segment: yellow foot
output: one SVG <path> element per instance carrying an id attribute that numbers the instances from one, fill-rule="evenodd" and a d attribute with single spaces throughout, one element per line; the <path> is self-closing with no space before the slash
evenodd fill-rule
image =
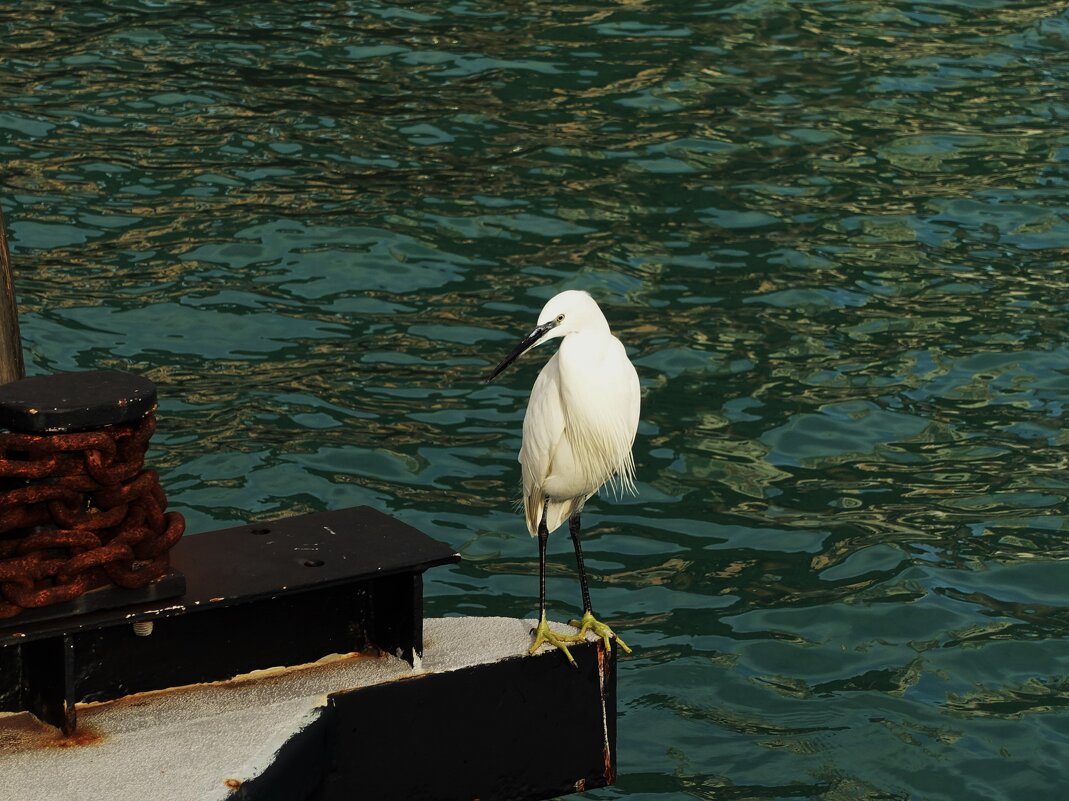
<path id="1" fill-rule="evenodd" d="M 548 643 L 560 649 L 565 655 L 570 663 L 575 667 L 576 664 L 566 644 L 568 638 L 564 635 L 559 635 L 550 630 L 546 618 L 543 614 L 537 627 L 534 632 L 535 636 L 533 643 L 530 647 L 528 653 L 533 654 L 544 644 Z"/>
<path id="2" fill-rule="evenodd" d="M 578 634 L 567 637 L 569 641 L 580 641 L 584 639 L 587 631 L 592 631 L 596 636 L 601 637 L 604 642 L 606 649 L 611 649 L 610 639 L 615 639 L 619 646 L 630 655 L 631 650 L 623 640 L 607 625 L 597 620 L 590 611 L 586 611 L 581 620 L 571 620 L 569 624 L 579 629 Z"/>

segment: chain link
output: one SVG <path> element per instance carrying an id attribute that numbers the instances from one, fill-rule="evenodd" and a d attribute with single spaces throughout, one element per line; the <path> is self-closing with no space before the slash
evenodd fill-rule
<path id="1" fill-rule="evenodd" d="M 180 513 L 165 512 L 167 502 L 156 471 L 143 469 L 145 452 L 157 422 L 151 413 L 139 422 L 91 432 L 48 435 L 0 433 L 0 619 L 12 617 L 24 610 L 72 600 L 92 589 L 112 584 L 129 588 L 141 587 L 164 575 L 169 569 L 168 551 L 183 535 L 186 523 Z"/>

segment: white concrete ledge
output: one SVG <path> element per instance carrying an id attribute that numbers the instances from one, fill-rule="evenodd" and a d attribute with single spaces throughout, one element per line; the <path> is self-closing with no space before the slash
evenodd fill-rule
<path id="1" fill-rule="evenodd" d="M 458 617 L 424 621 L 424 658 L 415 669 L 393 656 L 338 655 L 308 666 L 260 671 L 227 681 L 139 694 L 104 703 L 78 705 L 79 732 L 70 740 L 27 713 L 0 714 L 0 797 L 23 801 L 81 801 L 88 798 L 115 801 L 212 801 L 224 799 L 243 783 L 260 775 L 273 761 L 281 746 L 319 717 L 329 694 L 429 673 L 440 673 L 526 655 L 534 620 Z M 553 626 L 562 632 L 575 631 L 565 626 Z M 544 646 L 543 653 L 557 650 Z"/>

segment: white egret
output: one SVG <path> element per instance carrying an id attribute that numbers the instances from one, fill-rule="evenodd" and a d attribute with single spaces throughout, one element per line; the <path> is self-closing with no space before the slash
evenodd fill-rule
<path id="1" fill-rule="evenodd" d="M 617 490 L 635 493 L 632 448 L 640 415 L 640 386 L 638 376 L 620 341 L 613 335 L 599 306 L 588 293 L 571 290 L 560 293 L 545 304 L 534 330 L 492 371 L 488 383 L 528 350 L 556 338 L 563 338 L 559 348 L 542 369 L 532 388 L 524 420 L 522 445 L 518 459 L 521 464 L 525 516 L 530 535 L 538 537 L 540 574 L 540 620 L 529 652 L 534 653 L 544 642 L 559 647 L 574 665 L 567 643 L 582 641 L 589 630 L 601 637 L 609 648 L 611 636 L 629 653 L 630 649 L 592 611 L 580 538 L 580 514 L 586 501 L 607 482 Z M 575 635 L 558 635 L 549 629 L 546 618 L 545 581 L 547 536 L 567 518 L 577 560 L 584 609 L 582 619 L 569 622 L 579 630 Z"/>

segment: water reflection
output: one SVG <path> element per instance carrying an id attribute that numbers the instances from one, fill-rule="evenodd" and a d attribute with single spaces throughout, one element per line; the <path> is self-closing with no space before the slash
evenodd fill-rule
<path id="1" fill-rule="evenodd" d="M 465 562 L 428 580 L 429 613 L 530 615 L 535 597 L 536 553 L 516 512 L 520 419 L 538 359 L 522 364 L 507 384 L 484 387 L 485 371 L 554 292 L 571 287 L 594 291 L 638 367 L 645 391 L 637 498 L 593 502 L 587 555 L 599 606 L 639 648 L 621 670 L 621 784 L 594 797 L 1043 798 L 1063 780 L 1067 469 L 1062 421 L 1069 390 L 1067 275 L 1066 9 L 1038 2 L 839 4 L 822 2 L 533 4 L 262 3 L 227 6 L 122 2 L 21 4 L 1 17 L 0 155 L 31 371 L 116 367 L 144 373 L 159 384 L 163 401 L 153 457 L 193 530 L 368 502 L 431 532 L 464 552 Z M 562 616 L 579 610 L 568 542 L 551 541 L 550 603 Z"/>

